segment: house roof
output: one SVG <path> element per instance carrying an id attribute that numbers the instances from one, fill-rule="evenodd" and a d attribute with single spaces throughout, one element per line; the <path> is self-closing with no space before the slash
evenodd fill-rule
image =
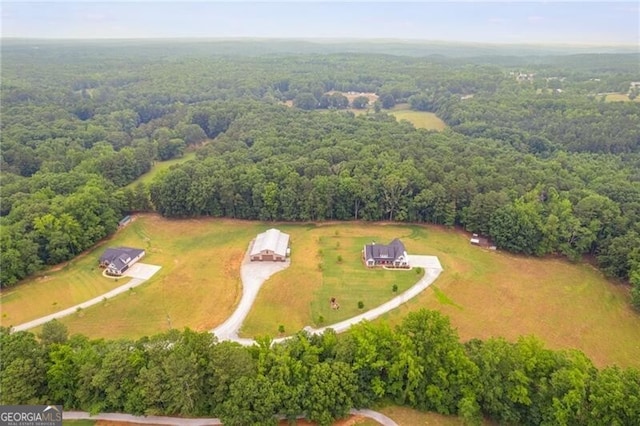
<path id="1" fill-rule="evenodd" d="M 110 266 L 114 266 L 117 270 L 121 270 L 125 266 L 134 258 L 138 256 L 144 252 L 144 250 L 140 249 L 125 247 L 118 247 L 114 248 L 107 248 L 100 258 L 100 263 L 110 262 Z"/>
<path id="2" fill-rule="evenodd" d="M 383 260 L 394 260 L 401 256 L 405 254 L 405 246 L 400 240 L 396 238 L 388 245 L 375 244 L 375 243 L 365 246 L 365 255 L 366 259 Z"/>
<path id="3" fill-rule="evenodd" d="M 273 251 L 276 254 L 282 256 L 286 256 L 286 252 L 289 244 L 289 235 L 282 232 L 274 228 L 272 228 L 265 232 L 258 235 L 256 238 L 250 253 L 251 256 L 256 255 L 265 250 Z"/>

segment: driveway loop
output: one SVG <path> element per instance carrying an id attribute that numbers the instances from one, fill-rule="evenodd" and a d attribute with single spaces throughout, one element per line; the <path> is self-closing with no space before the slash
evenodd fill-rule
<path id="1" fill-rule="evenodd" d="M 246 254 L 241 267 L 241 275 L 243 286 L 243 293 L 240 303 L 230 318 L 221 325 L 211 331 L 221 341 L 229 340 L 248 346 L 253 345 L 256 340 L 248 338 L 239 338 L 238 333 L 244 320 L 248 314 L 262 284 L 270 277 L 276 273 L 287 268 L 290 263 L 289 259 L 285 262 L 251 262 Z M 422 267 L 425 272 L 423 277 L 413 286 L 399 295 L 377 307 L 361 314 L 331 325 L 317 329 L 308 326 L 303 329 L 311 334 L 321 334 L 328 329 L 332 329 L 337 333 L 344 332 L 352 326 L 364 320 L 370 321 L 400 306 L 409 300 L 415 297 L 431 285 L 438 277 L 443 269 L 437 257 L 424 255 L 409 255 L 409 260 L 412 268 Z M 274 339 L 272 343 L 280 343 L 294 336 L 288 336 L 281 338 Z"/>

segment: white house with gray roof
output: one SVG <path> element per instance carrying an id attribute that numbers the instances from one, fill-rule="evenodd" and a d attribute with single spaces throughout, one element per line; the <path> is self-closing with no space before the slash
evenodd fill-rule
<path id="1" fill-rule="evenodd" d="M 100 256 L 99 263 L 100 267 L 105 268 L 107 275 L 120 276 L 130 268 L 131 266 L 145 255 L 145 250 L 127 247 L 118 247 L 114 248 L 107 248 L 101 257 Z"/>
<path id="2" fill-rule="evenodd" d="M 289 253 L 289 240 L 290 236 L 274 228 L 272 228 L 263 233 L 259 234 L 254 241 L 250 251 L 250 261 L 285 261 L 287 256 Z"/>

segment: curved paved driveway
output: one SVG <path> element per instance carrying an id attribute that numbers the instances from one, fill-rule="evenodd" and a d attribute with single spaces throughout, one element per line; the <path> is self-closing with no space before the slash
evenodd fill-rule
<path id="1" fill-rule="evenodd" d="M 242 296 L 239 304 L 231 316 L 222 324 L 210 331 L 215 334 L 220 341 L 227 340 L 239 341 L 247 339 L 239 339 L 238 332 L 242 325 L 252 306 L 263 283 L 270 277 L 276 273 L 282 271 L 290 266 L 290 260 L 288 259 L 284 262 L 251 262 L 249 258 L 249 251 L 247 251 L 240 270 L 242 285 Z M 253 343 L 252 339 L 249 345 Z"/>
<path id="2" fill-rule="evenodd" d="M 123 293 L 144 283 L 156 273 L 162 267 L 158 266 L 140 263 L 135 263 L 124 275 L 132 278 L 129 282 L 110 291 L 94 298 L 71 307 L 37 319 L 12 327 L 11 332 L 27 330 L 44 324 L 49 321 L 67 316 L 77 312 L 78 309 L 84 309 L 102 302 L 105 298 L 108 299 Z"/>
<path id="3" fill-rule="evenodd" d="M 104 420 L 144 424 L 165 425 L 194 426 L 207 426 L 214 425 L 216 426 L 224 424 L 217 418 L 181 418 L 161 416 L 137 416 L 119 413 L 103 413 L 91 416 L 88 412 L 71 411 L 67 412 L 63 412 L 63 420 Z M 381 413 L 366 409 L 360 410 L 353 409 L 349 411 L 351 415 L 357 415 L 367 417 L 372 419 L 384 426 L 398 426 L 396 422 Z"/>
<path id="4" fill-rule="evenodd" d="M 277 262 L 251 262 L 246 255 L 240 270 L 243 284 L 243 293 L 241 301 L 238 307 L 227 321 L 212 331 L 220 341 L 227 340 L 234 341 L 248 347 L 256 342 L 252 338 L 238 338 L 238 332 L 244 320 L 248 314 L 262 284 L 275 273 L 285 269 L 289 266 L 289 261 L 284 264 Z M 399 295 L 379 306 L 364 313 L 335 324 L 317 329 L 306 326 L 305 330 L 312 334 L 320 334 L 330 328 L 339 333 L 364 320 L 370 321 L 400 306 L 426 289 L 437 279 L 443 269 L 437 256 L 409 255 L 410 264 L 414 267 L 422 267 L 425 272 L 424 276 L 413 286 Z M 272 340 L 275 343 L 283 342 L 293 336 L 289 336 Z M 411 273 L 410 271 L 400 270 L 396 273 Z"/>

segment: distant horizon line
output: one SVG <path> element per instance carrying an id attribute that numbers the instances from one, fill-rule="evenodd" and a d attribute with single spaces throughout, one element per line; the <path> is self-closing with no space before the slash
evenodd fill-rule
<path id="1" fill-rule="evenodd" d="M 584 43 L 574 42 L 564 42 L 560 43 L 548 42 L 506 42 L 486 41 L 448 40 L 409 38 L 346 37 L 263 37 L 241 36 L 217 37 L 195 37 L 187 36 L 165 37 L 97 37 L 93 38 L 87 37 L 30 37 L 4 36 L 0 35 L 0 41 L 86 41 L 90 42 L 109 41 L 290 41 L 342 43 L 353 42 L 386 42 L 408 44 L 453 44 L 493 46 L 526 46 L 535 47 L 539 46 L 550 47 L 580 47 L 584 48 L 593 47 L 614 47 L 635 48 L 640 54 L 640 46 L 636 43 L 631 42 L 627 43 L 622 42 L 614 43 L 604 42 L 600 43 L 588 42 Z"/>

